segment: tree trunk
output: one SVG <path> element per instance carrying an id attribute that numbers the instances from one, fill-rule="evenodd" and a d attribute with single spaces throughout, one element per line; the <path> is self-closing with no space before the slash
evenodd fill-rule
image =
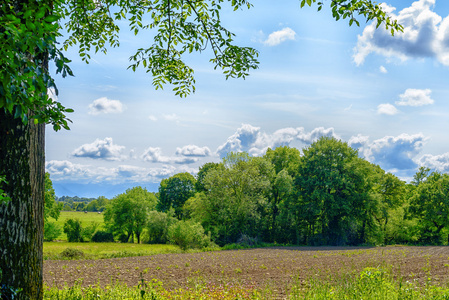
<path id="1" fill-rule="evenodd" d="M 8 183 L 3 187 L 12 200 L 7 204 L 0 204 L 0 254 L 1 284 L 16 289 L 21 289 L 16 299 L 43 299 L 43 222 L 45 162 L 44 154 L 45 132 L 45 124 L 36 125 L 31 121 L 25 126 L 20 119 L 14 119 L 13 116 L 0 109 L 0 175 L 5 175 Z"/>

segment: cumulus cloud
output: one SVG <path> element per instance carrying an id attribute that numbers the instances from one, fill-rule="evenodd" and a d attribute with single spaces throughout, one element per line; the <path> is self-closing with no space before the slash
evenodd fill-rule
<path id="1" fill-rule="evenodd" d="M 394 14 L 395 8 L 382 3 L 384 8 L 388 11 L 390 16 L 404 26 L 404 31 L 395 33 L 393 37 L 390 32 L 380 27 L 376 30 L 376 24 L 373 22 L 366 26 L 362 34 L 358 37 L 358 41 L 353 58 L 355 63 L 358 65 L 362 64 L 367 56 L 371 53 L 375 53 L 389 58 L 394 57 L 404 60 L 411 58 L 434 58 L 445 66 L 449 66 L 449 17 L 445 17 L 444 19 L 432 10 L 435 4 L 435 0 L 420 0 L 412 3 L 410 7 L 405 8 L 396 15 Z"/>
<path id="2" fill-rule="evenodd" d="M 127 158 L 127 156 L 123 154 L 124 146 L 116 145 L 113 142 L 113 138 L 108 137 L 103 140 L 97 139 L 92 143 L 83 145 L 73 151 L 71 155 L 75 157 L 86 157 L 94 159 L 101 159 L 113 161 L 123 160 Z"/>
<path id="3" fill-rule="evenodd" d="M 281 30 L 271 33 L 268 37 L 263 43 L 268 46 L 275 46 L 287 40 L 295 40 L 295 37 L 296 33 L 291 28 L 287 27 Z"/>
<path id="4" fill-rule="evenodd" d="M 348 144 L 351 147 L 355 149 L 359 149 L 369 144 L 369 136 L 364 136 L 360 134 L 356 135 L 358 136 L 353 136 L 349 139 Z"/>
<path id="5" fill-rule="evenodd" d="M 386 104 L 382 104 L 378 105 L 377 109 L 377 113 L 380 114 L 392 115 L 396 115 L 399 112 L 395 106 L 391 104 L 387 103 Z"/>
<path id="6" fill-rule="evenodd" d="M 170 157 L 162 155 L 162 151 L 161 148 L 157 147 L 150 147 L 146 149 L 141 157 L 144 161 L 156 163 L 168 163 L 185 164 L 189 164 L 194 163 L 198 161 L 198 157 Z"/>
<path id="7" fill-rule="evenodd" d="M 380 66 L 379 69 L 380 72 L 385 74 L 389 72 L 388 71 L 384 66 Z"/>
<path id="8" fill-rule="evenodd" d="M 429 89 L 407 89 L 404 93 L 399 96 L 401 100 L 396 102 L 397 105 L 406 106 L 420 106 L 432 104 L 434 103 L 434 100 L 430 98 L 431 90 Z"/>
<path id="9" fill-rule="evenodd" d="M 96 115 L 102 113 L 106 114 L 111 113 L 119 113 L 123 112 L 124 108 L 123 104 L 118 100 L 111 100 L 105 97 L 103 97 L 93 101 L 89 106 L 89 114 Z"/>
<path id="10" fill-rule="evenodd" d="M 168 163 L 170 160 L 170 158 L 162 155 L 162 151 L 161 148 L 157 147 L 148 147 L 144 152 L 142 156 L 142 159 L 145 161 L 157 163 Z"/>
<path id="11" fill-rule="evenodd" d="M 243 124 L 233 135 L 229 137 L 225 143 L 217 148 L 216 152 L 220 157 L 224 157 L 229 152 L 240 152 L 244 151 L 254 156 L 259 156 L 264 154 L 268 148 L 276 148 L 276 147 L 289 145 L 292 141 L 298 141 L 307 144 L 311 144 L 319 138 L 325 136 L 339 138 L 335 133 L 333 128 L 324 128 L 322 127 L 316 128 L 307 133 L 303 127 L 295 128 L 286 128 L 280 129 L 271 134 L 261 132 L 260 128 L 247 124 Z"/>
<path id="12" fill-rule="evenodd" d="M 155 115 L 151 115 L 147 118 L 152 121 L 157 121 L 158 120 L 157 117 L 153 116 Z"/>
<path id="13" fill-rule="evenodd" d="M 86 165 L 76 164 L 71 163 L 70 161 L 64 160 L 62 161 L 53 160 L 46 162 L 45 167 L 46 171 L 55 176 L 60 177 L 77 178 L 90 177 L 92 174 L 88 169 Z"/>
<path id="14" fill-rule="evenodd" d="M 441 155 L 433 155 L 427 154 L 421 157 L 421 158 L 417 160 L 419 166 L 424 166 L 442 173 L 449 173 L 449 152 Z"/>
<path id="15" fill-rule="evenodd" d="M 178 173 L 184 172 L 188 172 L 195 175 L 199 169 L 190 168 L 183 166 L 176 167 L 166 165 L 156 168 L 146 168 L 130 165 L 120 165 L 117 167 L 107 168 L 88 165 L 75 164 L 67 160 L 61 161 L 51 160 L 53 161 L 46 162 L 46 172 L 50 173 L 53 181 L 62 181 L 67 180 L 79 182 L 94 183 L 109 181 L 115 184 L 127 182 L 143 183 L 146 182 L 159 182 L 161 179 L 166 178 Z"/>
<path id="16" fill-rule="evenodd" d="M 358 148 L 360 155 L 371 162 L 379 165 L 384 169 L 388 171 L 395 170 L 414 170 L 417 166 L 416 157 L 420 152 L 427 139 L 423 134 L 416 134 L 412 135 L 404 134 L 397 136 L 387 136 L 377 140 L 370 142 L 368 137 L 360 135 L 350 138 L 349 145 L 354 148 Z"/>
<path id="17" fill-rule="evenodd" d="M 191 157 L 206 157 L 211 155 L 211 150 L 207 147 L 201 147 L 194 145 L 188 145 L 181 148 L 178 147 L 176 151 L 176 155 L 186 156 Z"/>

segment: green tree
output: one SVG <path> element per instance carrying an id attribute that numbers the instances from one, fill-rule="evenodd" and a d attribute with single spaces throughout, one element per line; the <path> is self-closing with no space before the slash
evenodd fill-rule
<path id="1" fill-rule="evenodd" d="M 245 234 L 252 237 L 262 235 L 265 227 L 263 223 L 263 214 L 266 209 L 268 192 L 270 187 L 270 175 L 273 166 L 265 159 L 258 157 L 252 158 L 246 153 L 229 153 L 223 160 L 223 167 L 214 169 L 208 173 L 204 181 L 206 192 L 199 193 L 186 204 L 186 208 L 190 213 L 193 219 L 201 223 L 206 231 L 210 231 L 214 240 L 220 245 L 236 242 L 241 235 Z"/>
<path id="2" fill-rule="evenodd" d="M 166 212 L 171 208 L 173 208 L 178 219 L 182 219 L 182 209 L 184 204 L 188 199 L 194 195 L 195 191 L 195 186 L 196 180 L 192 174 L 188 173 L 179 173 L 161 181 L 159 188 L 159 201 L 157 207 L 159 211 Z"/>
<path id="3" fill-rule="evenodd" d="M 449 223 L 449 175 L 436 172 L 434 172 L 429 175 L 425 181 L 420 183 L 416 190 L 414 196 L 411 198 L 410 209 L 411 214 L 418 219 L 420 230 L 420 242 L 427 244 L 439 244 L 443 243 L 442 230 L 448 227 Z"/>
<path id="4" fill-rule="evenodd" d="M 413 179 L 411 183 L 416 186 L 418 186 L 427 179 L 427 178 L 430 174 L 431 169 L 430 168 L 421 166 L 413 177 Z"/>
<path id="5" fill-rule="evenodd" d="M 51 241 L 55 239 L 60 235 L 61 231 L 60 226 L 55 223 L 49 220 L 50 217 L 56 220 L 60 217 L 60 212 L 63 208 L 63 204 L 55 201 L 56 196 L 49 173 L 45 173 L 45 179 L 44 198 L 45 202 L 44 211 L 44 240 Z"/>
<path id="6" fill-rule="evenodd" d="M 196 192 L 202 192 L 206 191 L 206 189 L 204 185 L 204 180 L 209 171 L 219 168 L 223 168 L 223 165 L 219 163 L 209 162 L 200 167 L 196 177 L 195 188 Z"/>
<path id="7" fill-rule="evenodd" d="M 44 198 L 45 202 L 44 211 L 44 217 L 45 221 L 47 221 L 49 217 L 53 218 L 56 220 L 59 218 L 63 205 L 62 203 L 57 203 L 55 199 L 56 197 L 55 193 L 49 173 L 45 173 L 45 181 Z"/>
<path id="8" fill-rule="evenodd" d="M 154 194 L 141 187 L 135 187 L 128 190 L 124 193 L 118 195 L 109 202 L 104 213 L 104 218 L 105 226 L 123 242 L 134 241 L 134 234 L 137 239 L 137 243 L 140 243 L 141 234 L 147 223 L 147 215 L 150 210 L 154 210 L 156 205 L 157 200 Z"/>
<path id="9" fill-rule="evenodd" d="M 168 243 L 168 230 L 171 225 L 179 221 L 174 215 L 173 209 L 166 212 L 150 211 L 148 214 L 147 230 L 148 236 L 148 243 Z"/>
<path id="10" fill-rule="evenodd" d="M 337 245 L 358 243 L 360 214 L 364 211 L 364 204 L 368 191 L 366 190 L 364 174 L 358 166 L 360 160 L 356 151 L 343 142 L 333 138 L 323 137 L 304 150 L 296 181 L 297 187 L 302 200 L 301 207 L 303 219 L 307 223 L 308 229 L 307 235 L 312 243 Z"/>
<path id="11" fill-rule="evenodd" d="M 257 68 L 257 50 L 250 48 L 236 46 L 233 41 L 233 34 L 221 25 L 220 12 L 223 2 L 230 3 L 234 10 L 251 5 L 247 0 L 225 1 L 188 1 L 178 0 L 162 1 L 70 0 L 5 0 L 0 5 L 0 82 L 0 136 L 5 137 L 0 140 L 0 176 L 5 176 L 6 187 L 2 190 L 12 200 L 0 206 L 0 242 L 3 252 L 0 263 L 3 274 L 1 284 L 23 289 L 18 299 L 43 299 L 42 278 L 42 246 L 44 203 L 44 156 L 45 124 L 51 123 L 54 129 L 68 128 L 69 119 L 65 115 L 73 111 L 47 96 L 47 89 L 52 88 L 58 92 L 48 68 L 49 63 L 54 63 L 56 71 L 64 76 L 73 74 L 68 66 L 69 61 L 58 47 L 56 39 L 64 29 L 70 35 L 63 45 L 65 49 L 75 44 L 79 46 L 79 54 L 87 63 L 92 52 L 107 52 L 107 46 L 119 46 L 118 33 L 120 28 L 117 24 L 129 24 L 130 29 L 137 35 L 140 31 L 148 29 L 155 32 L 150 48 L 139 48 L 131 58 L 131 70 L 141 66 L 154 76 L 153 85 L 158 89 L 167 83 L 173 84 L 175 95 L 185 96 L 194 90 L 193 70 L 183 62 L 183 55 L 195 51 L 201 51 L 210 44 L 214 55 L 211 61 L 215 67 L 222 69 L 226 77 L 245 77 L 251 69 Z M 349 24 L 358 23 L 353 14 L 361 14 L 368 20 L 375 20 L 379 26 L 383 21 L 388 29 L 401 30 L 400 26 L 390 20 L 378 5 L 369 0 L 337 0 L 330 2 L 334 19 L 349 18 Z M 302 0 L 301 5 L 317 3 L 319 11 L 323 4 L 314 0 Z M 22 243 L 9 241 L 28 241 Z"/>
<path id="12" fill-rule="evenodd" d="M 300 158 L 300 151 L 295 148 L 291 148 L 287 146 L 282 147 L 278 147 L 273 150 L 269 148 L 264 157 L 274 166 L 274 173 L 271 177 L 271 191 L 268 198 L 269 204 L 267 214 L 268 221 L 267 224 L 268 237 L 271 242 L 278 241 L 285 241 L 285 238 L 289 231 L 287 227 L 292 225 L 291 220 L 287 220 L 285 213 L 283 217 L 284 222 L 280 223 L 279 216 L 281 207 L 286 208 L 284 201 L 289 201 L 291 197 L 295 197 L 297 193 L 294 184 L 293 179 L 297 174 Z"/>
<path id="13" fill-rule="evenodd" d="M 65 234 L 66 232 L 68 242 L 83 242 L 82 231 L 82 225 L 79 219 L 67 219 L 64 224 L 63 230 Z"/>
<path id="14" fill-rule="evenodd" d="M 391 242 L 395 237 L 395 233 L 390 225 L 391 218 L 392 214 L 397 213 L 398 208 L 402 207 L 404 203 L 405 191 L 405 183 L 391 173 L 385 173 L 381 168 L 378 174 L 376 182 L 372 188 L 372 195 L 376 203 L 372 212 L 374 218 L 376 223 L 379 228 L 380 238 L 380 243 L 387 244 Z"/>

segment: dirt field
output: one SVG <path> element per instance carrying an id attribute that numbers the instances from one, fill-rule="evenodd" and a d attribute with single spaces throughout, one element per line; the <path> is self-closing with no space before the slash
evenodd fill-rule
<path id="1" fill-rule="evenodd" d="M 366 267 L 391 267 L 393 274 L 404 276 L 406 280 L 418 280 L 422 282 L 431 276 L 433 283 L 449 283 L 449 247 L 390 247 L 368 248 L 334 247 L 283 247 L 209 252 L 189 254 L 163 254 L 151 256 L 97 260 L 44 261 L 44 281 L 49 285 L 63 286 L 66 282 L 70 287 L 78 279 L 82 279 L 83 285 L 106 285 L 117 280 L 126 283 L 130 286 L 136 286 L 139 282 L 142 274 L 146 281 L 156 278 L 162 282 L 165 288 L 187 286 L 197 279 L 213 283 L 236 282 L 240 284 L 261 287 L 270 287 L 280 299 L 287 293 L 291 283 L 304 281 L 311 277 L 327 278 L 331 274 L 334 278 L 346 274 L 357 274 Z"/>

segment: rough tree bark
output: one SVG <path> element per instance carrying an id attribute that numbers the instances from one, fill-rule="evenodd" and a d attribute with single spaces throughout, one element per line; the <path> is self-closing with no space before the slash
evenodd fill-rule
<path id="1" fill-rule="evenodd" d="M 2 272 L 1 284 L 22 290 L 18 295 L 18 299 L 43 299 L 43 222 L 45 162 L 44 156 L 45 130 L 45 124 L 35 124 L 31 121 L 25 126 L 20 119 L 16 119 L 1 108 L 0 113 L 0 174 L 6 175 L 7 184 L 5 190 L 12 200 L 7 204 L 0 204 L 0 268 Z"/>

